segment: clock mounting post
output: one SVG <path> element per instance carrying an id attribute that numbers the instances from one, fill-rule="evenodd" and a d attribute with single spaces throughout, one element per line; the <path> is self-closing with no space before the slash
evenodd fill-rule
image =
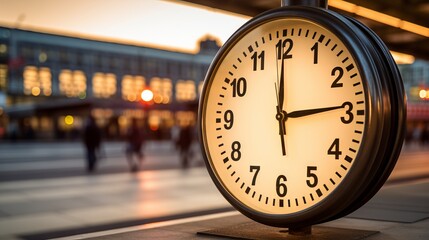
<path id="1" fill-rule="evenodd" d="M 282 7 L 287 6 L 305 6 L 314 7 L 327 8 L 328 5 L 327 0 L 281 0 L 281 5 Z"/>

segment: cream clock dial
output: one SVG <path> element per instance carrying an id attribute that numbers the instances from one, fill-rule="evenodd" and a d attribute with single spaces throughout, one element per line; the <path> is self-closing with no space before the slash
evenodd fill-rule
<path id="1" fill-rule="evenodd" d="M 200 103 L 199 120 L 202 146 L 208 170 L 217 187 L 229 202 L 241 212 L 257 221 L 274 226 L 302 226 L 334 219 L 355 210 L 371 198 L 386 180 L 396 161 L 403 138 L 404 95 L 397 69 L 385 48 L 372 33 L 353 20 L 347 20 L 319 9 L 293 8 L 283 8 L 266 13 L 252 20 L 236 32 L 217 55 L 207 74 Z"/>
<path id="2" fill-rule="evenodd" d="M 209 142 L 207 146 L 212 158 L 211 163 L 226 188 L 245 205 L 266 213 L 286 214 L 296 212 L 308 208 L 321 201 L 335 189 L 352 166 L 363 135 L 366 109 L 365 104 L 365 94 L 362 81 L 353 58 L 339 39 L 329 31 L 314 23 L 300 19 L 289 19 L 269 22 L 254 29 L 232 48 L 223 60 L 224 64 L 215 72 L 208 96 L 204 121 L 206 132 L 206 138 L 218 140 Z"/>

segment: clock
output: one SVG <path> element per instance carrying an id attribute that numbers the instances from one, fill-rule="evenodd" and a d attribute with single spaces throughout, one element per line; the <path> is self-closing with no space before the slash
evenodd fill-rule
<path id="1" fill-rule="evenodd" d="M 402 81 L 397 67 L 385 45 L 370 29 L 353 19 L 323 8 L 291 6 L 271 10 L 252 19 L 235 32 L 219 51 L 208 70 L 200 100 L 198 121 L 202 150 L 208 171 L 214 183 L 226 199 L 240 212 L 254 220 L 271 226 L 297 228 L 325 222 L 347 215 L 365 204 L 384 184 L 395 164 L 401 149 L 404 135 L 406 104 Z"/>

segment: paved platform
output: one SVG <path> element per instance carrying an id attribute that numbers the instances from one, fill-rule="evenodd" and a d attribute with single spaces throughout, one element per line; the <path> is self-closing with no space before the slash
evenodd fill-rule
<path id="1" fill-rule="evenodd" d="M 275 228 L 256 223 L 235 211 L 221 214 L 216 214 L 190 218 L 150 225 L 89 234 L 64 238 L 62 240 L 73 239 L 113 240 L 124 239 L 225 239 L 229 238 L 238 239 L 307 239 L 328 239 L 332 240 L 355 239 L 382 240 L 397 240 L 401 239 L 412 240 L 429 240 L 429 181 L 422 181 L 388 187 L 384 188 L 367 204 L 356 212 L 346 217 L 329 222 L 313 226 L 313 235 L 302 237 L 289 235 L 287 229 Z"/>
<path id="2" fill-rule="evenodd" d="M 226 212 L 233 210 L 215 188 L 204 167 L 199 167 L 196 160 L 193 169 L 182 170 L 175 151 L 167 144 L 152 144 L 148 149 L 143 171 L 133 174 L 128 171 L 125 159 L 120 158 L 123 153 L 123 143 L 112 143 L 107 150 L 110 155 L 100 166 L 100 172 L 91 176 L 83 172 L 83 160 L 75 157 L 72 150 L 78 150 L 80 146 L 64 145 L 67 158 L 59 158 L 61 144 L 41 144 L 37 146 L 23 144 L 13 150 L 8 146 L 0 145 L 0 174 L 8 172 L 27 174 L 35 169 L 42 170 L 50 174 L 54 171 L 59 172 L 45 178 L 32 176 L 15 178 L 14 174 L 6 181 L 0 181 L 0 239 L 43 239 L 99 233 L 105 230 L 114 231 L 128 231 L 126 227 L 134 226 L 138 229 L 188 221 L 190 217 L 200 219 L 216 216 L 211 214 Z M 346 218 L 334 222 L 338 227 L 363 226 L 395 226 L 399 228 L 410 227 L 422 231 L 422 236 L 427 236 L 429 225 L 426 221 L 429 201 L 429 161 L 427 148 L 403 152 L 393 173 L 383 188 L 382 198 L 376 197 L 364 207 Z M 118 172 L 101 172 L 109 166 L 117 166 Z M 81 173 L 74 175 L 62 175 L 64 169 Z M 46 149 L 55 149 L 50 156 L 42 157 Z M 29 157 L 37 154 L 40 152 L 39 158 L 32 162 Z M 422 230 L 421 223 L 427 228 Z M 12 155 L 2 155 L 8 152 Z"/>
<path id="3" fill-rule="evenodd" d="M 157 221 L 168 220 L 168 216 L 175 216 L 180 214 L 217 209 L 221 210 L 229 206 L 215 188 L 203 167 L 185 170 L 142 171 L 136 174 L 125 173 L 75 177 L 7 182 L 0 184 L 0 239 L 43 239 L 47 236 L 52 237 L 75 233 L 82 230 L 93 231 L 123 226 L 127 224 L 136 225 L 141 220 L 165 217 Z"/>

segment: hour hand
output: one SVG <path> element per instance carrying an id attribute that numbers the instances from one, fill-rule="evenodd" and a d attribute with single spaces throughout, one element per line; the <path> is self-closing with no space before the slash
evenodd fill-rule
<path id="1" fill-rule="evenodd" d="M 315 114 L 338 109 L 343 108 L 345 107 L 345 103 L 340 106 L 329 107 L 313 109 L 301 110 L 288 113 L 287 116 L 289 118 L 296 118 L 303 117 Z"/>

